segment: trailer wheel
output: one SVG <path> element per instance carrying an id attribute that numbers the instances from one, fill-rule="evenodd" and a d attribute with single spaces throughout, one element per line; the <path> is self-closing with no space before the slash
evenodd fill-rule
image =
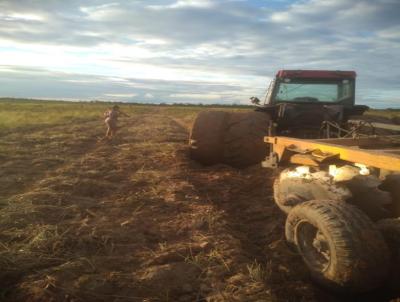
<path id="1" fill-rule="evenodd" d="M 225 135 L 224 144 L 224 163 L 240 168 L 259 163 L 267 156 L 268 150 L 268 146 L 263 139 L 267 135 L 269 123 L 271 119 L 268 113 L 259 112 L 253 111 L 254 112 L 238 113 L 239 112 L 230 113 Z"/>
<path id="2" fill-rule="evenodd" d="M 329 288 L 342 291 L 359 292 L 367 291 L 380 286 L 388 275 L 389 259 L 389 250 L 382 236 L 371 220 L 362 212 L 355 207 L 346 203 L 327 200 L 314 200 L 305 202 L 293 208 L 287 218 L 285 231 L 287 240 L 295 246 L 310 270 L 313 277 L 317 282 Z"/>
<path id="3" fill-rule="evenodd" d="M 274 200 L 278 207 L 285 213 L 289 213 L 293 207 L 301 203 L 309 200 L 324 199 L 340 201 L 344 202 L 351 197 L 351 193 L 346 187 L 334 182 L 327 172 L 323 171 L 311 172 L 304 174 L 299 173 L 296 169 L 290 168 L 281 172 L 279 176 L 274 182 L 273 190 L 274 192 Z"/>
<path id="4" fill-rule="evenodd" d="M 288 214 L 294 206 L 304 201 L 304 200 L 300 199 L 297 195 L 292 194 L 294 195 L 287 196 L 283 193 L 281 188 L 280 179 L 276 177 L 273 184 L 273 188 L 274 200 L 276 204 L 283 212 Z"/>
<path id="5" fill-rule="evenodd" d="M 208 165 L 219 163 L 222 161 L 223 151 L 223 139 L 226 121 L 228 116 L 228 112 L 218 111 L 204 111 L 199 113 L 192 127 L 189 140 L 190 157 L 195 160 L 203 164 Z"/>

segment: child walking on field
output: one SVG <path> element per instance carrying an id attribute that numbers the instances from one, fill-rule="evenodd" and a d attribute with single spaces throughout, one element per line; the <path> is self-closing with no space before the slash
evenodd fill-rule
<path id="1" fill-rule="evenodd" d="M 128 115 L 121 111 L 120 110 L 118 105 L 114 105 L 113 107 L 109 109 L 104 112 L 105 122 L 107 126 L 107 130 L 106 132 L 105 139 L 111 139 L 116 133 L 118 128 L 117 127 L 118 116 L 124 116 L 129 117 Z"/>

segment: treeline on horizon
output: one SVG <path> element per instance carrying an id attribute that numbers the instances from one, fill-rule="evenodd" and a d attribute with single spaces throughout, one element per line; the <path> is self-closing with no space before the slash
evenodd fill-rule
<path id="1" fill-rule="evenodd" d="M 13 102 L 11 101 L 19 102 L 23 102 L 30 103 L 34 102 L 53 103 L 85 103 L 104 104 L 108 104 L 112 105 L 116 104 L 120 105 L 155 106 L 168 106 L 191 107 L 232 107 L 249 108 L 253 108 L 255 105 L 238 104 L 234 103 L 228 104 L 213 103 L 209 104 L 197 103 L 177 103 L 155 102 L 135 102 L 131 101 L 127 102 L 115 101 L 90 100 L 50 100 L 21 98 L 0 97 L 0 102 Z"/>
<path id="2" fill-rule="evenodd" d="M 145 106 L 166 106 L 189 107 L 205 107 L 222 108 L 226 107 L 243 108 L 253 108 L 256 106 L 249 104 L 240 104 L 234 103 L 228 104 L 212 103 L 208 104 L 198 103 L 182 103 L 148 102 L 127 102 L 113 101 L 91 100 L 55 100 L 32 99 L 26 98 L 20 98 L 0 97 L 0 102 L 10 102 L 14 101 L 19 102 L 24 102 L 28 103 L 32 102 L 55 103 L 85 103 L 108 104 L 130 105 Z M 376 111 L 381 111 L 400 112 L 400 108 L 390 108 L 382 109 L 370 108 Z"/>

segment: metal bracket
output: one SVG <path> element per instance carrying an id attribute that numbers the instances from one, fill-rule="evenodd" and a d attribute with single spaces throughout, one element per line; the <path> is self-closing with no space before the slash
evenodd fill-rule
<path id="1" fill-rule="evenodd" d="M 278 167 L 279 157 L 278 159 L 278 154 L 274 152 L 271 152 L 269 156 L 267 157 L 265 161 L 262 162 L 262 167 L 266 168 L 270 168 L 275 169 Z"/>

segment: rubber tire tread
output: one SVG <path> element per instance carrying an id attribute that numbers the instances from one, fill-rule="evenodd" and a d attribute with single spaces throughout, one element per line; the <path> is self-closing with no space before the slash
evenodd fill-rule
<path id="1" fill-rule="evenodd" d="M 301 221 L 305 220 L 312 224 L 321 231 L 327 239 L 331 253 L 331 262 L 325 271 L 318 271 L 309 265 L 308 266 L 314 279 L 322 285 L 335 290 L 353 292 L 362 292 L 371 290 L 381 285 L 388 276 L 390 255 L 389 250 L 381 234 L 374 224 L 365 214 L 355 207 L 347 203 L 327 200 L 312 200 L 298 205 L 292 209 L 287 218 L 285 229 L 285 234 L 288 242 L 296 245 L 295 234 L 296 225 Z"/>
<path id="2" fill-rule="evenodd" d="M 230 113 L 226 112 L 220 111 L 202 111 L 197 116 L 191 130 L 189 140 L 189 152 L 191 158 L 205 165 L 209 165 L 221 163 L 223 158 L 223 140 L 226 122 Z"/>
<path id="3" fill-rule="evenodd" d="M 284 196 L 281 196 L 284 194 L 280 194 L 279 185 L 280 187 L 280 178 L 278 177 L 276 178 L 275 179 L 273 185 L 273 194 L 275 203 L 283 212 L 287 214 L 292 210 L 293 206 L 288 206 L 284 204 L 285 202 Z"/>
<path id="4" fill-rule="evenodd" d="M 268 151 L 268 145 L 264 142 L 264 138 L 268 133 L 269 121 L 272 119 L 268 113 L 253 111 L 244 113 L 238 112 L 230 113 L 226 128 L 224 139 L 224 147 L 223 162 L 234 167 L 242 168 L 259 163 L 266 158 Z"/>
<path id="5" fill-rule="evenodd" d="M 285 204 L 287 200 L 287 196 L 281 192 L 280 185 L 281 187 L 281 174 L 286 173 L 294 169 L 290 168 L 282 171 L 279 176 L 275 178 L 273 185 L 273 192 L 274 200 L 276 204 L 284 213 L 288 214 L 297 204 L 289 205 Z M 341 195 L 338 193 L 334 196 L 338 198 L 333 198 L 332 192 L 334 191 L 330 188 L 332 188 L 332 184 L 326 183 L 325 186 L 322 182 L 321 185 L 324 185 L 325 191 L 326 192 L 325 196 L 314 196 L 307 199 L 331 199 L 342 200 L 344 201 L 343 195 Z M 297 203 L 299 204 L 305 201 L 302 200 Z M 292 180 L 296 180 L 296 178 L 292 178 Z M 317 185 L 319 183 L 313 182 Z"/>

